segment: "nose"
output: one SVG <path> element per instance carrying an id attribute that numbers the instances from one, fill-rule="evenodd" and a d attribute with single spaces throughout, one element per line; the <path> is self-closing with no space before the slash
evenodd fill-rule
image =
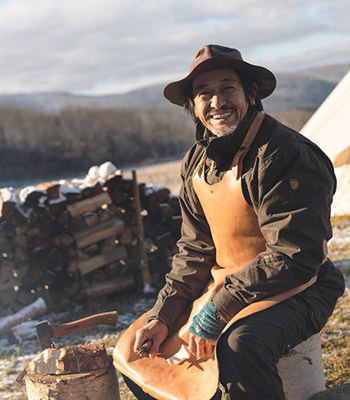
<path id="1" fill-rule="evenodd" d="M 225 102 L 225 100 L 223 96 L 219 93 L 217 93 L 213 95 L 211 99 L 211 107 L 215 109 L 220 109 Z"/>

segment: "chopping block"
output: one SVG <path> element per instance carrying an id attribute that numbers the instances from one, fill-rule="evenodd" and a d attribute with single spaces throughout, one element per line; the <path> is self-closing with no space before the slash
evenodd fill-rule
<path id="1" fill-rule="evenodd" d="M 76 332 L 89 327 L 101 324 L 115 325 L 118 318 L 118 312 L 99 314 L 65 324 L 57 325 L 51 325 L 46 321 L 37 325 L 37 335 L 43 351 L 28 363 L 17 379 L 18 383 L 24 381 L 26 385 L 28 400 L 82 400 L 94 400 L 98 399 L 111 400 L 120 400 L 118 379 L 112 361 L 112 357 L 107 354 L 105 346 L 101 339 L 90 343 L 68 346 L 60 348 L 54 345 L 51 339 L 63 336 L 67 334 Z"/>
<path id="2" fill-rule="evenodd" d="M 78 345 L 68 346 L 61 348 L 49 348 L 44 350 L 26 365 L 25 372 L 24 381 L 26 385 L 28 400 L 65 400 L 71 399 L 80 400 L 93 400 L 97 399 L 112 400 L 120 400 L 119 391 L 119 387 L 116 372 L 112 364 L 112 357 L 107 355 L 103 341 L 95 341 L 95 342 Z"/>
<path id="3" fill-rule="evenodd" d="M 28 400 L 69 400 L 73 399 L 78 400 L 94 400 L 98 399 L 111 400 L 120 400 L 118 381 L 113 366 L 110 364 L 107 368 L 86 372 L 70 374 L 65 374 L 57 376 L 53 375 L 44 375 L 28 372 L 24 379 L 26 386 Z"/>

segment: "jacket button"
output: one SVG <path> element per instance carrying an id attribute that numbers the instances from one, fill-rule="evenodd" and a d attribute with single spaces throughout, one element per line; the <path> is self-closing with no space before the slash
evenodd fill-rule
<path id="1" fill-rule="evenodd" d="M 298 179 L 296 178 L 290 178 L 289 181 L 290 188 L 293 190 L 297 190 L 299 188 L 300 184 Z"/>

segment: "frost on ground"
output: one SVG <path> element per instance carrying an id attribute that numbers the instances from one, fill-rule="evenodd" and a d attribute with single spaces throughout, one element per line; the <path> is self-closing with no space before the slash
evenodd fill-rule
<path id="1" fill-rule="evenodd" d="M 334 230 L 334 237 L 329 243 L 329 252 L 330 257 L 346 276 L 346 290 L 343 296 L 339 301 L 335 311 L 322 332 L 322 344 L 323 358 L 326 375 L 327 385 L 332 386 L 350 382 L 350 362 L 349 358 L 350 338 L 350 220 L 346 220 L 335 225 Z M 107 351 L 111 354 L 115 344 L 117 335 L 153 305 L 155 297 L 139 293 L 128 293 L 113 300 L 109 299 L 109 303 L 94 303 L 89 306 L 78 306 L 68 311 L 52 313 L 41 318 L 43 320 L 47 319 L 52 323 L 61 323 L 84 317 L 84 316 L 106 311 L 117 310 L 119 314 L 119 319 L 116 328 L 105 326 L 100 326 L 54 340 L 56 345 L 63 346 L 81 343 L 85 343 L 101 339 L 105 342 Z M 25 385 L 18 385 L 15 380 L 24 367 L 26 363 L 39 353 L 41 349 L 32 329 L 32 337 L 21 343 L 16 342 L 14 337 L 3 334 L 0 338 L 0 399 L 27 400 Z M 127 388 L 119 376 L 120 395 L 122 400 L 135 400 L 135 398 Z"/>
<path id="2" fill-rule="evenodd" d="M 141 293 L 127 293 L 124 298 L 119 298 L 106 304 L 99 304 L 100 310 L 94 309 L 91 312 L 87 310 L 85 306 L 77 306 L 72 310 L 43 316 L 42 320 L 48 320 L 52 323 L 62 323 L 81 318 L 84 316 L 100 312 L 110 311 L 114 309 L 118 311 L 119 317 L 116 328 L 108 326 L 99 326 L 60 338 L 54 339 L 55 344 L 61 347 L 76 344 L 89 342 L 102 339 L 106 346 L 108 354 L 112 353 L 118 334 L 132 323 L 136 319 L 153 305 L 155 298 L 150 296 L 146 296 Z M 33 329 L 32 337 L 19 344 L 13 336 L 3 335 L 0 336 L 0 399 L 27 400 L 25 385 L 20 385 L 16 382 L 16 378 L 23 369 L 28 361 L 34 358 L 41 350 L 39 343 Z M 134 399 L 133 395 L 126 387 L 121 377 L 119 377 L 119 382 L 121 395 L 121 399 Z"/>

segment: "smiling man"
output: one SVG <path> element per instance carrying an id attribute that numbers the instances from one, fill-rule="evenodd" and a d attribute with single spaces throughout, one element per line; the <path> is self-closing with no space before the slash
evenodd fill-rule
<path id="1" fill-rule="evenodd" d="M 166 98 L 174 104 L 185 107 L 192 116 L 196 126 L 196 141 L 183 160 L 180 199 L 183 220 L 182 233 L 171 270 L 153 308 L 130 327 L 122 337 L 114 354 L 115 364 L 126 376 L 126 380 L 139 399 L 209 399 L 214 396 L 212 378 L 201 379 L 212 359 L 218 368 L 219 380 L 225 391 L 225 400 L 263 400 L 284 399 L 283 386 L 276 367 L 278 360 L 291 348 L 320 330 L 327 321 L 344 289 L 343 276 L 327 257 L 327 241 L 331 238 L 330 209 L 336 183 L 331 161 L 315 144 L 263 112 L 261 100 L 272 93 L 276 84 L 275 77 L 268 69 L 245 62 L 238 50 L 209 44 L 199 50 L 186 77 L 167 86 L 164 92 Z M 171 366 L 174 354 L 182 344 L 189 354 L 175 366 Z"/>
<path id="2" fill-rule="evenodd" d="M 232 133 L 247 112 L 249 104 L 254 102 L 254 98 L 247 99 L 237 73 L 231 70 L 224 69 L 218 70 L 210 71 L 199 76 L 193 80 L 193 89 L 194 109 L 195 115 L 210 132 L 217 136 L 223 136 L 227 134 Z"/>

